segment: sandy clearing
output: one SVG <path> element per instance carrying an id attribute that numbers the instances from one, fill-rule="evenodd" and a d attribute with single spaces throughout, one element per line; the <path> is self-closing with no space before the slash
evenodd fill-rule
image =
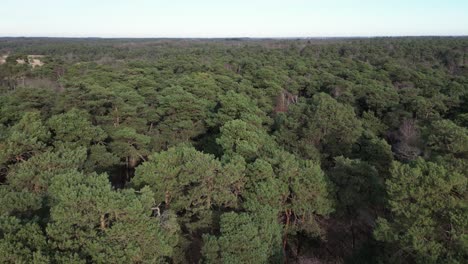
<path id="1" fill-rule="evenodd" d="M 44 57 L 44 55 L 28 55 L 28 59 L 29 63 L 33 68 L 43 66 L 44 64 L 40 59 Z"/>
<path id="2" fill-rule="evenodd" d="M 42 66 L 45 64 L 40 59 L 46 56 L 43 55 L 29 55 L 27 56 L 28 60 L 27 62 L 23 59 L 20 59 L 16 60 L 18 64 L 23 64 L 27 63 L 30 64 L 33 68 Z M 8 55 L 3 55 L 1 56 L 0 57 L 0 65 L 5 63 L 7 58 L 8 58 Z"/>
<path id="3" fill-rule="evenodd" d="M 6 61 L 6 57 L 7 59 L 8 55 L 2 55 L 0 58 L 0 65 L 5 63 Z"/>
<path id="4" fill-rule="evenodd" d="M 36 58 L 29 58 L 29 62 L 32 66 L 33 68 L 42 66 L 45 64 L 42 61 Z"/>

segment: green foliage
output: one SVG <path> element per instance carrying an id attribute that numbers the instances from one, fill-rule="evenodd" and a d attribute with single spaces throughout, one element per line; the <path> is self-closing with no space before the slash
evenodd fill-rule
<path id="1" fill-rule="evenodd" d="M 353 145 L 362 133 L 362 125 L 355 115 L 352 107 L 340 103 L 328 95 L 320 93 L 313 96 L 312 100 L 310 105 L 301 104 L 296 108 L 292 109 L 292 115 L 281 120 L 279 131 L 279 137 L 280 141 L 292 145 L 291 148 L 298 148 L 303 157 L 308 158 L 314 158 L 318 149 L 324 157 L 335 156 L 349 153 Z M 289 143 L 291 140 L 296 142 Z"/>
<path id="2" fill-rule="evenodd" d="M 357 145 L 354 150 L 353 156 L 367 162 L 374 167 L 376 168 L 382 179 L 388 176 L 392 161 L 394 160 L 392 151 L 390 146 L 385 139 L 381 139 L 371 134 L 363 134 L 361 138 L 358 140 Z"/>
<path id="3" fill-rule="evenodd" d="M 210 225 L 211 209 L 215 207 L 236 207 L 238 202 L 238 196 L 243 187 L 243 175 L 234 171 L 239 167 L 233 164 L 224 165 L 218 160 L 211 155 L 200 152 L 191 147 L 185 146 L 178 146 L 163 152 L 154 154 L 150 156 L 149 160 L 137 168 L 135 176 L 132 181 L 134 185 L 140 188 L 148 185 L 154 193 L 154 198 L 157 204 L 164 204 L 165 208 L 170 209 L 185 216 L 180 221 L 185 224 L 189 225 L 193 224 L 195 229 L 199 225 Z M 193 218 L 197 218 L 199 223 L 191 223 Z"/>
<path id="4" fill-rule="evenodd" d="M 466 178 L 468 150 L 468 82 L 466 66 L 467 37 L 424 37 L 410 38 L 261 40 L 225 39 L 208 40 L 106 39 L 0 39 L 0 55 L 9 54 L 8 60 L 0 66 L 0 247 L 0 262 L 11 263 L 248 263 L 314 262 L 387 263 L 464 263 L 467 258 Z M 18 59 L 27 60 L 29 54 L 43 54 L 41 68 L 18 63 Z"/>
<path id="5" fill-rule="evenodd" d="M 256 127 L 249 124 L 241 120 L 233 120 L 226 123 L 221 129 L 221 136 L 216 140 L 219 145 L 223 148 L 225 155 L 231 156 L 236 155 L 241 155 L 245 160 L 250 160 L 254 159 L 261 150 L 260 150 L 266 143 L 265 134 L 260 131 Z"/>
<path id="6" fill-rule="evenodd" d="M 113 191 L 106 175 L 86 175 L 75 170 L 85 162 L 86 154 L 85 148 L 79 148 L 73 151 L 47 152 L 35 156 L 25 162 L 16 165 L 8 175 L 7 182 L 0 190 L 0 200 L 8 206 L 2 208 L 1 213 L 5 219 L 0 226 L 0 232 L 3 236 L 1 249 L 5 254 L 5 263 L 14 259 L 28 261 L 33 259 L 39 263 L 47 263 L 49 258 L 55 262 L 70 261 L 84 262 L 91 258 L 93 262 L 102 263 L 110 260 L 115 263 L 126 263 L 139 260 L 150 263 L 162 261 L 166 257 L 172 255 L 172 248 L 177 242 L 178 225 L 173 223 L 174 216 L 166 214 L 160 217 L 152 217 L 153 195 L 146 187 L 138 195 L 131 188 L 121 192 Z M 47 226 L 44 230 L 34 221 L 18 219 L 7 215 L 15 215 L 28 218 L 32 215 L 44 217 Z M 148 245 L 157 245 L 158 251 L 151 250 Z"/>
<path id="7" fill-rule="evenodd" d="M 270 263 L 278 259 L 276 252 L 281 251 L 280 242 L 280 230 L 275 223 L 269 226 L 268 216 L 261 213 L 253 214 L 231 212 L 223 214 L 220 221 L 220 231 L 221 235 L 219 237 L 211 236 L 204 236 L 204 240 L 205 244 L 202 250 L 206 263 Z"/>
<path id="8" fill-rule="evenodd" d="M 23 118 L 8 131 L 8 137 L 1 145 L 3 150 L 0 154 L 0 163 L 8 162 L 14 160 L 18 161 L 26 159 L 38 151 L 45 150 L 46 144 L 50 137 L 50 133 L 44 125 L 38 112 L 28 112 L 23 115 Z"/>
<path id="9" fill-rule="evenodd" d="M 46 238 L 38 223 L 30 222 L 22 223 L 19 219 L 12 217 L 0 216 L 0 261 L 3 263 L 49 263 L 50 259 L 46 256 L 48 251 Z"/>
<path id="10" fill-rule="evenodd" d="M 430 128 L 430 132 L 428 136 L 428 144 L 432 150 L 438 153 L 443 154 L 451 154 L 462 157 L 468 158 L 468 129 L 458 126 L 450 120 L 440 120 L 433 123 Z"/>
<path id="11" fill-rule="evenodd" d="M 41 214 L 42 207 L 48 203 L 48 189 L 55 175 L 59 173 L 62 173 L 82 167 L 82 165 L 86 157 L 86 149 L 82 148 L 74 150 L 63 150 L 55 152 L 48 151 L 34 156 L 27 161 L 19 163 L 12 167 L 6 178 L 5 184 L 0 186 L 0 200 L 4 205 L 0 211 L 2 214 L 23 215 L 28 216 Z"/>
<path id="12" fill-rule="evenodd" d="M 51 248 L 55 251 L 56 258 L 61 259 L 65 258 L 69 259 L 78 257 L 84 260 L 89 258 L 98 263 L 112 262 L 116 263 L 143 262 L 151 263 L 160 262 L 167 256 L 172 256 L 173 237 L 177 234 L 177 230 L 163 229 L 160 218 L 151 217 L 152 199 L 153 195 L 149 189 L 143 189 L 138 196 L 132 188 L 121 192 L 112 191 L 106 175 L 84 175 L 75 171 L 55 176 L 50 189 L 52 204 L 50 214 L 50 221 L 47 226 L 46 230 Z M 159 250 L 151 250 L 148 245 L 155 246 Z"/>
<path id="13" fill-rule="evenodd" d="M 7 178 L 7 183 L 18 190 L 41 191 L 49 186 L 52 179 L 55 174 L 66 171 L 81 168 L 86 158 L 86 149 L 82 147 L 74 150 L 69 150 L 65 149 L 53 152 L 49 151 L 36 155 L 27 161 L 19 164 L 11 170 Z"/>
<path id="14" fill-rule="evenodd" d="M 362 113 L 362 119 L 361 119 L 364 130 L 367 131 L 371 132 L 376 135 L 382 135 L 388 128 L 379 118 L 375 116 L 375 114 L 371 111 L 367 111 Z"/>
<path id="15" fill-rule="evenodd" d="M 270 120 L 262 110 L 258 108 L 254 101 L 246 95 L 237 93 L 231 90 L 224 95 L 220 96 L 219 103 L 219 107 L 216 114 L 213 118 L 213 123 L 217 125 L 217 126 L 221 126 L 231 121 L 238 119 L 250 124 L 255 125 L 261 127 L 262 124 L 269 124 Z"/>
<path id="16" fill-rule="evenodd" d="M 322 93 L 314 96 L 312 103 L 312 111 L 313 113 L 305 131 L 308 136 L 308 141 L 322 148 L 326 152 L 334 156 L 341 153 L 346 153 L 361 134 L 361 123 L 355 116 L 353 109 L 350 107 L 339 103 L 329 96 Z"/>
<path id="17" fill-rule="evenodd" d="M 82 147 L 86 148 L 88 152 L 88 157 L 86 163 L 87 170 L 91 171 L 109 168 L 119 162 L 118 157 L 108 151 L 105 142 L 108 136 L 106 132 L 98 126 L 94 126 L 89 120 L 87 112 L 77 109 L 73 109 L 65 113 L 53 116 L 48 120 L 48 124 L 54 139 L 53 143 L 56 149 L 68 148 L 71 149 Z M 126 153 L 131 157 L 138 158 L 138 154 L 135 153 L 136 151 L 127 146 L 124 146 L 118 151 Z M 129 140 L 132 144 L 136 144 L 128 137 L 124 138 L 116 138 L 114 133 L 114 141 L 112 145 L 114 148 L 118 148 L 117 140 Z M 117 136 L 124 137 L 121 133 L 116 132 Z"/>
<path id="18" fill-rule="evenodd" d="M 197 97 L 191 93 L 186 91 L 180 87 L 172 87 L 162 90 L 157 105 L 157 112 L 159 119 L 155 125 L 155 130 L 153 138 L 154 150 L 166 149 L 179 143 L 186 142 L 204 133 L 206 129 L 205 119 L 208 117 L 209 103 L 206 99 Z"/>
<path id="19" fill-rule="evenodd" d="M 466 252 L 467 238 L 465 231 L 468 226 L 467 207 L 467 180 L 466 175 L 451 171 L 438 164 L 418 159 L 410 164 L 394 163 L 391 172 L 392 176 L 387 182 L 387 189 L 389 197 L 389 205 L 394 218 L 389 220 L 381 217 L 378 221 L 378 225 L 374 233 L 377 239 L 397 244 L 413 259 L 421 263 L 462 263 L 467 256 Z"/>
<path id="20" fill-rule="evenodd" d="M 382 116 L 387 112 L 391 111 L 397 106 L 399 102 L 398 93 L 394 87 L 384 86 L 375 83 L 371 85 L 366 85 L 361 87 L 357 87 L 353 90 L 357 93 L 356 98 L 361 108 L 367 111 L 372 111 L 378 116 Z"/>
<path id="21" fill-rule="evenodd" d="M 139 133 L 133 128 L 127 127 L 119 127 L 114 130 L 110 136 L 113 140 L 110 145 L 110 148 L 119 158 L 124 159 L 127 165 L 130 163 L 131 167 L 135 166 L 138 160 L 143 159 L 148 153 L 148 146 L 150 142 L 150 137 Z"/>
<path id="22" fill-rule="evenodd" d="M 381 187 L 382 188 L 380 179 L 379 179 L 377 170 L 366 162 L 359 160 L 351 160 L 341 156 L 336 158 L 335 159 L 335 165 L 329 172 L 331 180 L 333 181 L 336 187 L 336 193 L 339 209 L 348 213 L 355 214 L 359 208 L 365 208 L 378 202 L 382 193 Z"/>
<path id="23" fill-rule="evenodd" d="M 98 143 L 103 141 L 107 136 L 105 132 L 99 127 L 93 126 L 87 118 L 87 114 L 85 111 L 81 111 L 77 109 L 73 109 L 63 114 L 53 116 L 48 120 L 48 124 L 54 136 L 54 145 L 65 144 L 70 147 L 81 146 L 88 147 L 92 143 Z"/>

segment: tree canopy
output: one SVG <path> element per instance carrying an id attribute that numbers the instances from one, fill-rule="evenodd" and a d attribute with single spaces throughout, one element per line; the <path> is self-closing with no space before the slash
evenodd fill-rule
<path id="1" fill-rule="evenodd" d="M 5 263 L 466 263 L 468 258 L 468 82 L 467 37 L 409 37 L 405 38 L 282 39 L 78 39 L 0 38 L 0 68 L 0 262 Z M 33 67 L 29 60 L 32 54 L 39 54 L 42 65 Z"/>

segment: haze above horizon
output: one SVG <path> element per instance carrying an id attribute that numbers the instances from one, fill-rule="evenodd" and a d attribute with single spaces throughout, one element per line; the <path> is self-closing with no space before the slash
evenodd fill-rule
<path id="1" fill-rule="evenodd" d="M 7 37 L 92 37 L 115 38 L 235 38 L 239 37 L 262 38 L 342 37 L 401 36 L 457 36 L 468 35 L 468 1 L 454 0 L 438 1 L 434 0 L 396 1 L 363 1 L 340 0 L 328 1 L 308 0 L 271 1 L 261 0 L 216 1 L 212 0 L 189 1 L 183 0 L 162 1 L 138 0 L 69 1 L 49 0 L 40 1 L 26 0 L 4 0 L 1 5 L 3 11 L 0 17 L 0 36 Z"/>

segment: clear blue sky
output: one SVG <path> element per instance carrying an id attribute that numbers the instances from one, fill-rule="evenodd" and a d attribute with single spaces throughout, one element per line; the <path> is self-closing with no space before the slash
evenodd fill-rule
<path id="1" fill-rule="evenodd" d="M 0 0 L 0 36 L 40 36 L 63 37 L 319 37 L 342 36 L 389 36 L 422 35 L 468 35 L 468 0 L 372 0 L 361 0 L 357 1 L 345 0 L 286 0 L 282 1 L 272 0 L 166 0 L 162 1 L 156 0 Z"/>

